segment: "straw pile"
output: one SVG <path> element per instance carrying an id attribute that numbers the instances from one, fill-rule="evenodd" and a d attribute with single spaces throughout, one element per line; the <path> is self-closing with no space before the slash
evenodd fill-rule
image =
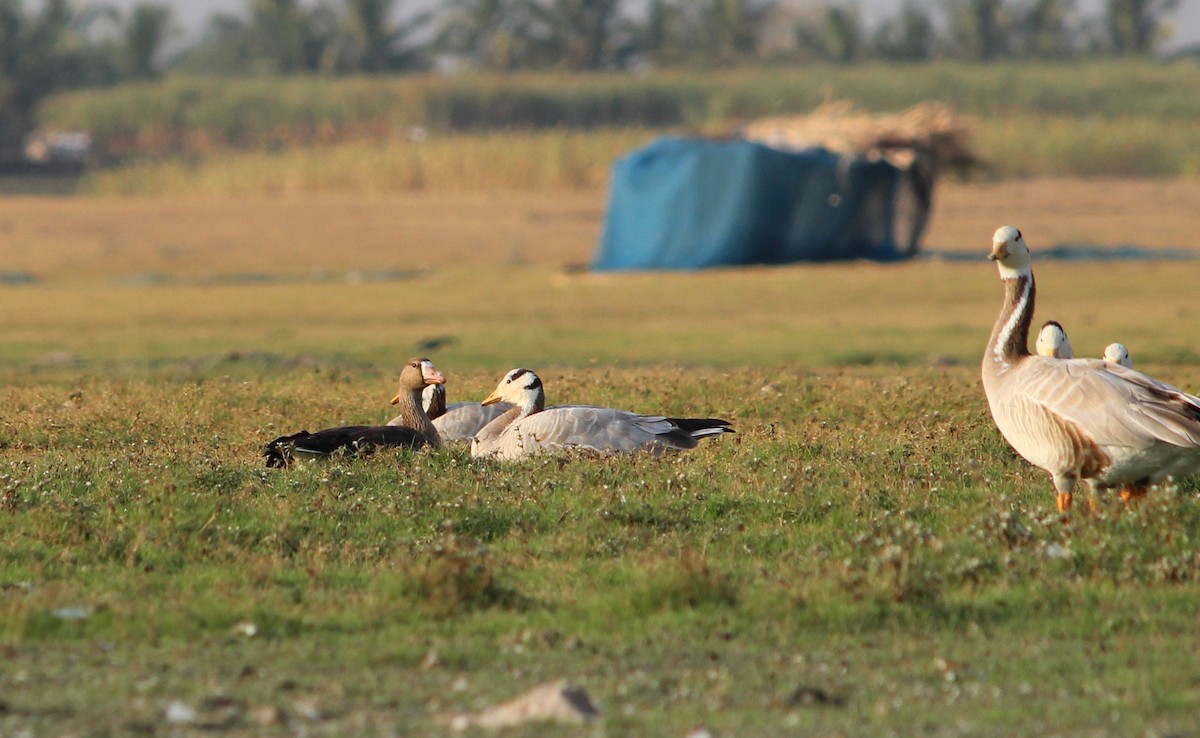
<path id="1" fill-rule="evenodd" d="M 919 158 L 937 168 L 948 167 L 962 171 L 981 165 L 981 161 L 972 151 L 968 141 L 974 120 L 956 114 L 949 105 L 933 102 L 919 104 L 897 114 L 877 115 L 855 109 L 849 101 L 825 102 L 809 115 L 766 118 L 747 125 L 739 132 L 742 138 L 785 150 L 797 150 L 818 146 L 846 156 L 885 159 L 901 169 L 909 169 Z"/>

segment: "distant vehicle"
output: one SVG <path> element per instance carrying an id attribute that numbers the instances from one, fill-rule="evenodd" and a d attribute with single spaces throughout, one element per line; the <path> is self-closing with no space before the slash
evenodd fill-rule
<path id="1" fill-rule="evenodd" d="M 93 143 L 92 137 L 86 132 L 35 132 L 27 138 L 24 149 L 25 159 L 32 162 L 64 162 L 85 163 L 90 153 Z"/>

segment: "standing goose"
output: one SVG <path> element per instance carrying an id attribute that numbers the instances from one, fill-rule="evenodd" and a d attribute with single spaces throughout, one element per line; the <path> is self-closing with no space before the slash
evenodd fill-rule
<path id="1" fill-rule="evenodd" d="M 1103 359 L 1107 362 L 1119 365 L 1126 368 L 1132 368 L 1133 364 L 1129 350 L 1123 343 L 1115 342 L 1108 345 L 1104 350 Z"/>
<path id="2" fill-rule="evenodd" d="M 606 454 L 645 450 L 654 454 L 697 447 L 699 439 L 733 432 L 729 421 L 714 418 L 690 419 L 643 415 L 617 409 L 580 405 L 545 406 L 545 393 L 541 380 L 531 370 L 520 368 L 509 372 L 482 404 L 489 405 L 502 401 L 510 402 L 513 407 L 479 431 L 472 442 L 472 456 L 514 460 L 569 448 L 578 448 Z"/>
<path id="3" fill-rule="evenodd" d="M 1074 358 L 1074 354 L 1068 338 L 1061 324 L 1055 321 L 1047 321 L 1042 327 L 1038 334 L 1035 344 L 1038 355 L 1054 358 L 1065 359 Z"/>
<path id="4" fill-rule="evenodd" d="M 443 443 L 458 442 L 470 442 L 478 431 L 494 419 L 512 407 L 507 403 L 497 403 L 486 406 L 479 402 L 464 401 L 446 405 L 446 392 L 444 384 L 433 384 L 425 387 L 422 394 L 422 404 L 436 429 Z M 388 425 L 401 424 L 402 417 L 396 417 Z"/>
<path id="5" fill-rule="evenodd" d="M 369 453 L 378 447 L 421 447 L 427 445 L 437 446 L 441 443 L 437 431 L 422 406 L 421 394 L 426 385 L 445 383 L 444 378 L 427 358 L 409 359 L 400 375 L 399 390 L 392 402 L 399 407 L 400 413 L 388 426 L 344 426 L 331 428 L 312 433 L 305 431 L 275 439 L 264 448 L 263 454 L 267 468 L 288 468 L 297 457 L 324 457 L 342 449 L 351 454 Z"/>
<path id="6" fill-rule="evenodd" d="M 1006 225 L 995 231 L 990 259 L 996 263 L 1005 286 L 1005 298 L 982 360 L 982 380 L 992 415 L 1001 435 L 1022 457 L 1051 474 L 1060 512 L 1068 510 L 1080 479 L 1095 492 L 1120 487 L 1125 498 L 1169 477 L 1181 478 L 1200 471 L 1200 400 L 1132 369 L 1094 359 L 1053 359 L 1028 353 L 1027 345 L 1036 292 L 1029 250 L 1019 229 Z"/>

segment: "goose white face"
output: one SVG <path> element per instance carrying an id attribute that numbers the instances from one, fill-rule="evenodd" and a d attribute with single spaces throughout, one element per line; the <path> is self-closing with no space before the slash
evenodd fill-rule
<path id="1" fill-rule="evenodd" d="M 540 378 L 529 369 L 518 368 L 507 373 L 493 392 L 482 401 L 483 406 L 503 401 L 522 408 L 530 408 L 537 404 L 539 397 L 544 397 L 544 391 Z"/>
<path id="2" fill-rule="evenodd" d="M 1065 331 L 1060 324 L 1054 321 L 1049 321 L 1043 325 L 1036 339 L 1036 352 L 1040 355 L 1048 357 L 1061 359 L 1074 357 Z"/>
<path id="3" fill-rule="evenodd" d="M 989 259 L 996 262 L 1002 279 L 1013 279 L 1031 273 L 1031 256 L 1027 245 L 1020 230 L 1012 226 L 1003 226 L 994 233 L 992 249 Z"/>
<path id="4" fill-rule="evenodd" d="M 1115 342 L 1108 345 L 1105 350 L 1103 356 L 1104 360 L 1110 363 L 1118 364 L 1127 368 L 1132 368 L 1133 364 L 1128 348 L 1122 343 Z"/>

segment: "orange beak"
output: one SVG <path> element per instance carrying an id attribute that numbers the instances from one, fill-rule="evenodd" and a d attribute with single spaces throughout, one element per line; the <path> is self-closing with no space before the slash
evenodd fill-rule
<path id="1" fill-rule="evenodd" d="M 502 399 L 499 395 L 497 390 L 495 390 L 484 399 L 481 404 L 486 406 L 492 404 L 502 401 Z"/>

